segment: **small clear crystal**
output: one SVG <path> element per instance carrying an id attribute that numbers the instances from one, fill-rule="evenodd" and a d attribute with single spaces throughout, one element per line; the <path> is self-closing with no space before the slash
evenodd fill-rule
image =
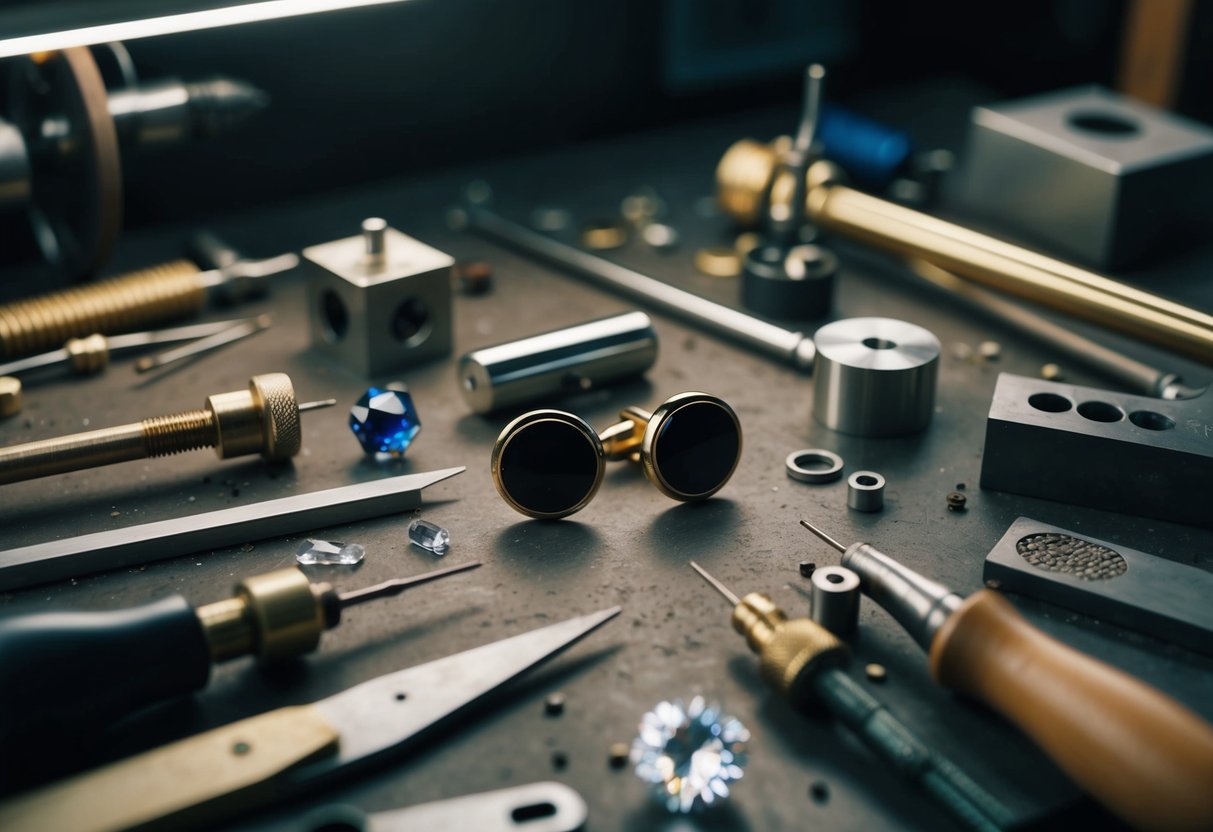
<path id="1" fill-rule="evenodd" d="M 409 525 L 408 534 L 411 543 L 419 547 L 430 551 L 439 556 L 445 555 L 449 549 L 450 543 L 450 534 L 446 529 L 423 519 L 416 519 Z"/>
<path id="2" fill-rule="evenodd" d="M 729 797 L 731 782 L 741 779 L 747 761 L 746 744 L 750 738 L 749 732 L 740 721 L 723 713 L 718 705 L 705 703 L 704 697 L 696 696 L 685 705 L 682 700 L 660 702 L 652 711 L 644 715 L 639 726 L 639 735 L 633 742 L 630 755 L 637 776 L 651 786 L 652 795 L 672 813 L 685 813 L 719 804 Z"/>
<path id="3" fill-rule="evenodd" d="M 317 539 L 307 539 L 300 544 L 297 550 L 297 562 L 302 565 L 352 565 L 361 562 L 365 555 L 365 547 L 356 543 L 347 543 Z"/>

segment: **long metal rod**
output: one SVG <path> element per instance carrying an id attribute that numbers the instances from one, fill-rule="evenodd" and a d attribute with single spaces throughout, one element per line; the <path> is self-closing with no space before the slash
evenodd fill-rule
<path id="1" fill-rule="evenodd" d="M 803 372 L 811 372 L 815 356 L 815 348 L 811 335 L 791 331 L 669 285 L 641 273 L 604 259 L 510 221 L 483 207 L 471 205 L 462 208 L 466 216 L 466 228 L 537 258 L 550 262 L 632 299 L 695 325 L 711 333 L 724 337 Z"/>
<path id="2" fill-rule="evenodd" d="M 810 220 L 826 230 L 906 257 L 924 260 L 964 278 L 1040 304 L 1213 365 L 1213 315 L 1127 285 L 1098 274 L 841 185 L 832 179 L 829 164 L 820 162 L 810 168 L 807 207 Z"/>
<path id="3" fill-rule="evenodd" d="M 407 511 L 421 505 L 420 490 L 464 471 L 463 466 L 395 477 L 266 501 L 206 513 L 69 538 L 0 552 L 0 589 L 4 591 L 97 572 L 121 568 L 262 539 L 277 537 Z"/>
<path id="4" fill-rule="evenodd" d="M 1170 400 L 1193 398 L 1202 394 L 1203 390 L 1183 385 L 1178 374 L 1148 365 L 1053 322 L 1033 311 L 924 260 L 909 260 L 908 267 L 918 276 L 1004 324 L 1031 336 L 1073 361 L 1080 363 L 1116 381 L 1130 391 Z"/>

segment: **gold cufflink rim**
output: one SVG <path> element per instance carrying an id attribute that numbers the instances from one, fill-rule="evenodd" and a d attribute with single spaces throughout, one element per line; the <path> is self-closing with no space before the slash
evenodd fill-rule
<path id="1" fill-rule="evenodd" d="M 540 409 L 522 414 L 506 425 L 499 435 L 494 445 L 490 461 L 490 473 L 497 492 L 510 507 L 528 517 L 547 520 L 563 518 L 579 511 L 591 502 L 596 495 L 604 477 L 606 455 L 598 435 L 584 419 L 571 413 L 553 409 Z M 543 422 L 553 422 L 572 427 L 585 437 L 595 452 L 596 466 L 593 484 L 584 497 L 571 507 L 556 512 L 544 512 L 522 505 L 511 495 L 502 478 L 501 460 L 509 445 L 528 427 Z"/>
<path id="2" fill-rule="evenodd" d="M 729 482 L 741 459 L 743 448 L 743 437 L 740 421 L 732 407 L 722 399 L 710 394 L 692 391 L 674 395 L 657 407 L 648 419 L 640 449 L 640 461 L 647 479 L 667 497 L 684 502 L 694 502 L 709 499 Z M 667 422 L 685 408 L 709 403 L 718 407 L 731 419 L 736 431 L 738 445 L 736 454 L 727 474 L 712 488 L 706 492 L 692 493 L 680 491 L 672 486 L 660 473 L 661 466 L 656 454 L 657 439 Z"/>

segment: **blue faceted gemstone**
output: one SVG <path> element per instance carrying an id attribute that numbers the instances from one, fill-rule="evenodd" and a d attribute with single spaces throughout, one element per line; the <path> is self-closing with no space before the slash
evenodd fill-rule
<path id="1" fill-rule="evenodd" d="M 421 424 L 410 394 L 404 390 L 370 387 L 350 410 L 350 427 L 368 455 L 398 457 L 403 456 L 420 430 Z"/>

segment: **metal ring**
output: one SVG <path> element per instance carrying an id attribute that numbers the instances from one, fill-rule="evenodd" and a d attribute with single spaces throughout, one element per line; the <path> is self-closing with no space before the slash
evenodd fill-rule
<path id="1" fill-rule="evenodd" d="M 804 449 L 791 452 L 786 458 L 785 465 L 787 474 L 790 478 L 809 483 L 818 484 L 832 482 L 840 478 L 844 467 L 843 459 L 836 453 L 823 449 Z M 825 469 L 812 467 L 816 463 L 823 463 L 827 465 Z"/>

